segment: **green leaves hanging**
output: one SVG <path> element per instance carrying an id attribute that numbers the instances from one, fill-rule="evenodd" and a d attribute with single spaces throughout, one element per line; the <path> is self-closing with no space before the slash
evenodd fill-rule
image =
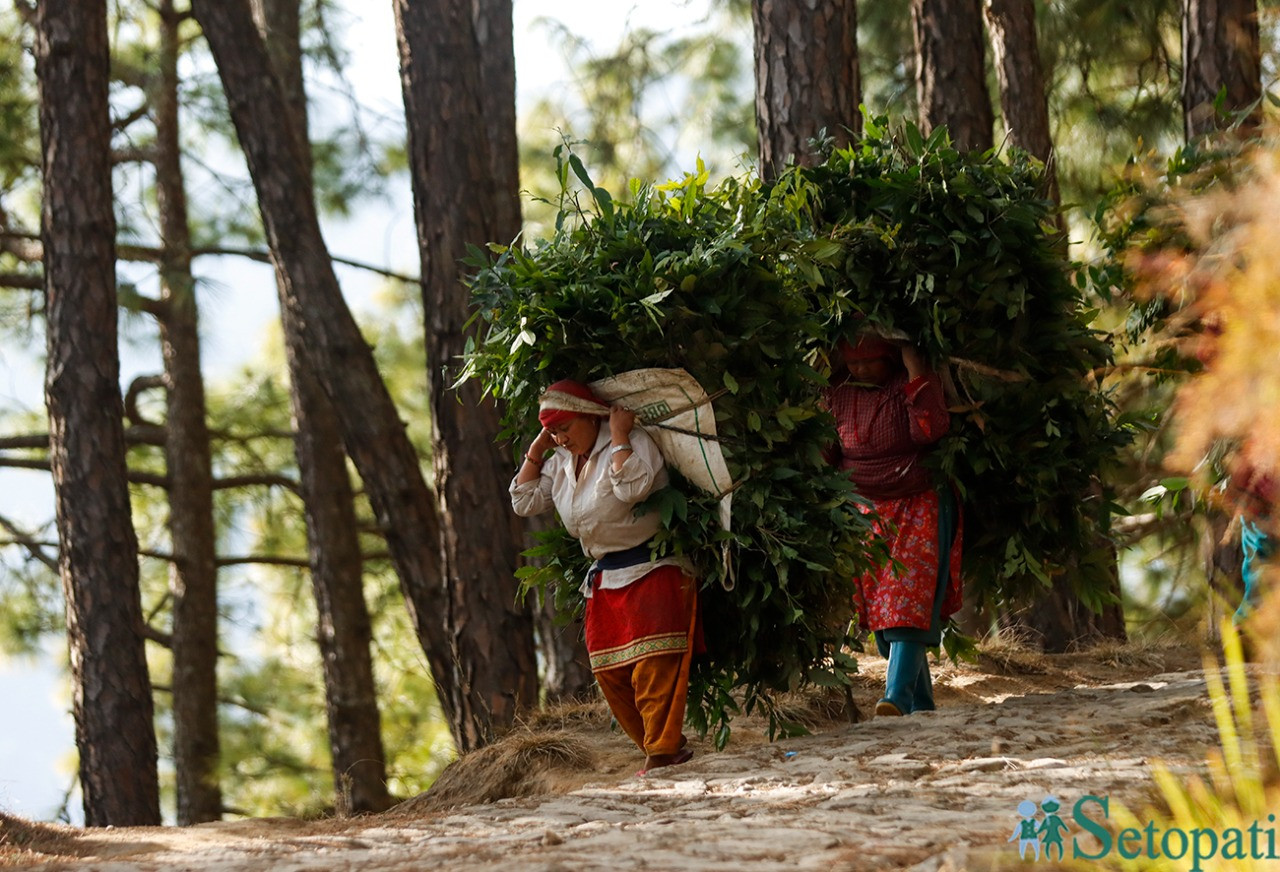
<path id="1" fill-rule="evenodd" d="M 557 151 L 563 187 L 555 237 L 470 261 L 479 332 L 465 371 L 506 403 L 505 436 L 517 451 L 535 434 L 537 395 L 556 378 L 590 380 L 640 367 L 683 367 L 716 397 L 717 426 L 735 483 L 733 534 L 718 529 L 714 500 L 679 482 L 651 502 L 664 521 L 660 548 L 692 557 L 700 567 L 710 656 L 695 667 L 696 722 L 723 737 L 737 691 L 748 706 L 769 704 L 768 690 L 846 683 L 854 662 L 844 654 L 852 578 L 884 555 L 848 481 L 823 462 L 821 450 L 835 439 L 833 424 L 816 400 L 830 370 L 826 350 L 857 325 L 870 323 L 908 337 L 945 371 L 954 393 L 953 429 L 931 458 L 966 497 L 966 579 L 991 601 L 1025 597 L 1064 572 L 1088 602 L 1101 601 L 1106 562 L 1083 558 L 1107 536 L 1109 503 L 1095 476 L 1125 438 L 1090 373 L 1110 359 L 1110 349 L 1090 325 L 1051 223 L 1050 204 L 1039 196 L 1040 167 L 1024 155 L 960 155 L 939 134 L 924 138 L 911 128 L 895 139 L 885 119 L 868 119 L 865 138 L 813 168 L 791 167 L 769 185 L 752 178 L 730 179 L 709 190 L 705 168 L 658 187 L 633 181 L 630 203 L 620 203 L 594 185 L 578 158 Z M 557 590 L 557 601 L 571 606 L 585 562 L 573 541 L 557 531 L 539 551 L 548 563 L 524 574 L 526 585 Z M 722 590 L 719 553 L 729 540 L 737 567 L 737 588 Z M 570 175 L 591 195 L 588 209 L 571 190 Z"/>

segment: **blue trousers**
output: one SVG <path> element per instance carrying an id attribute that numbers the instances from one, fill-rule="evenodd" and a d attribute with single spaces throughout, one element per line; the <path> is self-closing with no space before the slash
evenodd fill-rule
<path id="1" fill-rule="evenodd" d="M 950 547 L 957 530 L 958 511 L 950 487 L 939 488 L 938 574 L 935 586 L 931 624 L 927 630 L 909 627 L 889 628 L 875 631 L 877 649 L 888 661 L 885 699 L 891 702 L 905 715 L 915 711 L 933 711 L 935 707 L 927 658 L 927 647 L 939 645 L 941 636 L 941 608 L 950 576 Z"/>
<path id="2" fill-rule="evenodd" d="M 1260 527 L 1247 519 L 1241 518 L 1241 542 L 1243 554 L 1242 573 L 1244 592 L 1241 604 L 1233 615 L 1233 623 L 1240 624 L 1256 609 L 1262 598 L 1260 580 L 1263 564 L 1273 556 L 1275 551 L 1275 544 L 1271 537 Z"/>
<path id="3" fill-rule="evenodd" d="M 878 631 L 875 635 L 878 651 L 889 660 L 887 672 L 885 699 L 891 702 L 904 714 L 920 711 L 931 711 L 935 709 L 930 671 L 928 666 L 926 645 L 922 642 L 906 641 L 886 641 Z"/>

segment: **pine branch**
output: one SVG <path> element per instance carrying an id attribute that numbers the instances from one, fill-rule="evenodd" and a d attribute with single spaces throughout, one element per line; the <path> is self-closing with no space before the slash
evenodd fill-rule
<path id="1" fill-rule="evenodd" d="M 142 632 L 144 639 L 155 642 L 163 647 L 171 650 L 173 638 L 171 634 L 165 633 L 155 628 L 149 624 L 144 624 Z"/>
<path id="2" fill-rule="evenodd" d="M 0 286 L 18 290 L 39 291 L 43 289 L 43 279 L 41 275 L 37 274 L 13 272 L 0 272 Z"/>
<path id="3" fill-rule="evenodd" d="M 216 561 L 218 567 L 242 565 L 257 565 L 291 567 L 310 568 L 310 558 L 266 555 L 246 555 L 244 556 L 220 558 Z M 361 555 L 361 560 L 365 561 L 389 559 L 389 552 L 376 552 Z"/>
<path id="4" fill-rule="evenodd" d="M 43 248 L 38 235 L 5 229 L 0 231 L 0 252 L 11 254 L 19 260 L 28 263 L 42 263 Z"/>
<path id="5" fill-rule="evenodd" d="M 0 525 L 13 536 L 13 544 L 18 544 L 25 548 L 31 556 L 43 564 L 56 574 L 59 572 L 58 560 L 54 557 L 50 557 L 45 551 L 46 543 L 39 541 L 19 528 L 16 524 L 7 518 L 0 516 Z M 57 548 L 56 543 L 53 547 Z"/>
<path id="6" fill-rule="evenodd" d="M 23 261 L 34 263 L 42 260 L 43 250 L 38 234 L 6 230 L 0 232 L 0 250 L 14 255 Z M 191 251 L 192 257 L 211 256 L 226 256 L 241 257 L 263 263 L 271 263 L 271 253 L 265 249 L 217 246 L 194 247 Z M 160 263 L 164 257 L 161 248 L 128 243 L 117 243 L 117 257 L 122 260 L 150 263 Z M 420 284 L 420 278 L 350 258 L 330 255 L 333 262 L 410 284 Z"/>
<path id="7" fill-rule="evenodd" d="M 0 457 L 0 468 L 26 469 L 47 472 L 52 470 L 48 459 L 36 459 Z M 164 489 L 169 489 L 169 480 L 167 476 L 130 470 L 127 477 L 130 483 L 155 486 Z"/>
<path id="8" fill-rule="evenodd" d="M 237 557 L 220 558 L 215 562 L 218 567 L 245 565 L 260 565 L 286 567 L 309 568 L 310 562 L 309 558 L 263 555 L 246 555 Z"/>
<path id="9" fill-rule="evenodd" d="M 163 446 L 165 442 L 165 426 L 146 423 L 129 427 L 125 431 L 125 442 L 130 445 L 146 445 Z M 4 437 L 0 437 L 0 450 L 31 449 L 47 450 L 49 446 L 49 434 L 44 432 Z"/>
<path id="10" fill-rule="evenodd" d="M 150 107 L 148 103 L 144 102 L 130 113 L 112 120 L 113 129 L 123 131 L 137 121 L 147 116 L 150 111 Z"/>
<path id="11" fill-rule="evenodd" d="M 213 483 L 213 490 L 220 490 L 254 486 L 281 487 L 296 493 L 300 493 L 300 485 L 296 480 L 283 475 L 264 473 L 234 476 L 222 479 L 216 479 Z"/>
<path id="12" fill-rule="evenodd" d="M 116 166 L 127 163 L 155 163 L 155 148 L 134 146 L 129 148 L 113 149 L 110 154 L 112 165 Z"/>
<path id="13" fill-rule="evenodd" d="M 151 389 L 167 387 L 164 376 L 160 375 L 137 376 L 130 384 L 124 398 L 124 407 L 126 418 L 135 425 L 160 426 L 144 419 L 138 408 L 138 398 L 142 392 Z"/>

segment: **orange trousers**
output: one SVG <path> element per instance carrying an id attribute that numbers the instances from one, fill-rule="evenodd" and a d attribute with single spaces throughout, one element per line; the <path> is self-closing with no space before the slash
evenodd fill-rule
<path id="1" fill-rule="evenodd" d="M 623 666 L 597 671 L 595 675 L 613 715 L 626 733 L 646 755 L 664 755 L 677 753 L 686 743 L 682 730 L 686 707 L 691 651 L 654 655 Z"/>
<path id="2" fill-rule="evenodd" d="M 693 654 L 703 648 L 695 583 L 672 568 L 664 567 L 656 572 L 669 572 L 680 580 L 679 593 L 683 604 L 663 603 L 664 607 L 676 605 L 675 617 L 683 612 L 688 619 L 685 649 L 651 654 L 626 663 L 594 670 L 594 674 L 614 716 L 624 731 L 647 756 L 674 754 L 687 744 L 682 729 L 686 710 L 690 670 Z M 594 619 L 589 612 L 588 624 Z"/>

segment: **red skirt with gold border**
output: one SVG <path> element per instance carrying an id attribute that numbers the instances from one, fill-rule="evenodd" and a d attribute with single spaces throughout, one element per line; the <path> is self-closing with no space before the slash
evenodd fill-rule
<path id="1" fill-rule="evenodd" d="M 647 657 L 668 654 L 700 653 L 705 650 L 700 619 L 696 605 L 696 583 L 676 566 L 668 565 L 655 568 L 640 579 L 625 587 L 616 589 L 595 589 L 587 601 L 585 621 L 585 640 L 592 672 L 629 665 Z"/>

